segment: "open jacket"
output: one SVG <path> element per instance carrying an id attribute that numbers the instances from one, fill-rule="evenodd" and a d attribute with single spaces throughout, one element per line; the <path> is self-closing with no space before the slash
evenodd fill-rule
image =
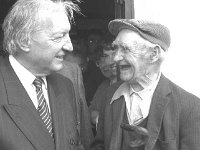
<path id="1" fill-rule="evenodd" d="M 82 144 L 87 149 L 89 144 L 91 140 L 89 135 L 82 135 L 85 140 L 81 141 L 79 133 L 77 130 L 76 108 L 75 97 L 73 86 L 70 80 L 58 74 L 54 74 L 47 76 L 48 90 L 49 99 L 51 110 L 52 119 L 54 135 L 54 140 L 50 135 L 44 125 L 36 109 L 27 93 L 11 66 L 9 62 L 8 57 L 2 58 L 1 56 L 0 61 L 0 149 L 5 150 L 74 150 L 83 148 Z M 84 126 L 88 125 L 84 125 L 79 129 L 84 130 Z M 80 130 L 80 135 L 82 132 Z"/>
<path id="2" fill-rule="evenodd" d="M 153 96 L 148 117 L 147 127 L 150 137 L 148 141 L 145 146 L 145 150 L 200 150 L 200 100 L 195 96 L 185 91 L 181 88 L 176 85 L 162 75 L 159 82 Z M 125 101 L 123 96 L 111 103 L 110 102 L 114 93 L 122 83 L 120 82 L 115 84 L 109 89 L 105 98 L 107 99 L 107 103 L 105 107 L 101 112 L 99 121 L 97 135 L 94 141 L 91 146 L 91 149 L 104 150 L 121 150 L 122 140 L 122 129 L 119 127 L 122 122 L 126 107 Z"/>

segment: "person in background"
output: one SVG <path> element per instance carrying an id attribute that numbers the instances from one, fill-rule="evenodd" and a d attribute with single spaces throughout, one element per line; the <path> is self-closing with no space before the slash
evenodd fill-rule
<path id="1" fill-rule="evenodd" d="M 88 134 L 88 133 L 92 134 L 91 131 L 92 127 L 91 126 L 89 112 L 87 104 L 85 97 L 85 89 L 83 83 L 83 79 L 82 74 L 87 68 L 87 64 L 86 59 L 81 52 L 80 54 L 78 49 L 80 48 L 78 44 L 79 43 L 74 43 L 72 39 L 73 48 L 73 52 L 68 52 L 68 53 L 64 58 L 63 63 L 63 67 L 62 69 L 58 71 L 58 73 L 68 78 L 72 81 L 74 88 L 76 100 L 76 110 L 77 126 L 79 133 L 80 131 L 81 124 L 84 124 L 85 126 L 83 131 L 81 132 L 86 132 L 83 134 Z"/>
<path id="2" fill-rule="evenodd" d="M 91 30 L 88 35 L 87 40 L 87 60 L 88 64 L 87 69 L 83 74 L 83 80 L 85 88 L 86 99 L 88 106 L 89 106 L 92 99 L 97 89 L 100 84 L 105 78 L 102 74 L 99 68 L 99 67 L 96 66 L 96 55 L 95 51 L 96 47 L 100 44 L 102 40 L 103 32 L 99 30 Z"/>
<path id="3" fill-rule="evenodd" d="M 90 109 L 91 121 L 94 126 L 95 124 L 95 129 L 98 123 L 99 113 L 102 107 L 104 107 L 105 100 L 104 102 L 102 97 L 105 95 L 106 91 L 107 88 L 114 83 L 117 82 L 117 69 L 116 65 L 113 60 L 113 53 L 112 46 L 112 42 L 114 38 L 113 36 L 106 34 L 105 38 L 104 39 L 101 44 L 98 45 L 95 50 L 96 56 L 96 64 L 100 69 L 102 73 L 106 78 L 99 86 L 97 89 L 91 102 Z"/>
<path id="4" fill-rule="evenodd" d="M 87 55 L 89 60 L 96 61 L 96 57 L 94 56 L 96 56 L 95 51 L 96 47 L 101 43 L 103 35 L 103 32 L 101 30 L 95 29 L 93 29 L 89 31 L 87 38 Z"/>
<path id="5" fill-rule="evenodd" d="M 67 52 L 71 52 L 73 48 L 69 34 L 74 12 L 80 13 L 79 8 L 75 2 L 70 1 L 34 0 L 18 0 L 13 6 L 6 17 L 3 24 L 4 38 L 3 45 L 8 54 L 4 57 L 0 57 L 0 131 L 0 149 L 5 150 L 63 150 L 70 149 L 75 150 L 79 149 L 81 150 L 88 149 L 90 143 L 93 137 L 92 132 L 85 132 L 89 131 L 86 123 L 82 122 L 78 125 L 75 94 L 72 82 L 68 78 L 64 77 L 56 72 L 63 68 L 63 60 Z M 80 118 L 81 121 L 85 118 Z"/>
<path id="6" fill-rule="evenodd" d="M 91 145 L 91 149 L 106 150 L 174 150 L 199 150 L 200 144 L 200 99 L 189 93 L 168 79 L 162 74 L 161 67 L 170 46 L 170 32 L 168 28 L 156 22 L 132 19 L 116 19 L 111 21 L 108 26 L 110 32 L 116 37 L 113 43 L 114 53 L 114 60 L 119 66 L 119 72 L 122 82 L 118 82 L 112 85 L 107 89 L 106 98 L 106 103 L 104 109 L 100 113 L 99 117 L 97 135 L 94 141 Z"/>
<path id="7" fill-rule="evenodd" d="M 80 69 L 81 79 L 82 77 L 82 73 L 84 73 L 87 69 L 87 59 L 83 49 L 84 49 L 84 47 L 82 43 L 81 44 L 81 39 L 73 38 L 72 40 L 73 50 L 72 52 L 68 52 L 66 56 L 64 58 L 64 65 L 63 69 L 62 69 L 58 72 L 61 72 L 65 77 L 65 75 L 69 77 L 70 79 L 75 78 L 73 70 L 72 72 L 68 70 L 70 66 L 69 64 L 71 64 L 77 68 L 77 66 L 79 71 Z M 76 70 L 75 72 L 77 72 Z M 68 68 L 65 68 L 66 67 Z"/>
<path id="8" fill-rule="evenodd" d="M 87 70 L 88 63 L 86 51 L 87 49 L 87 44 L 85 39 L 85 35 L 81 34 L 82 33 L 77 33 L 76 36 L 71 36 L 72 40 L 73 47 L 74 49 L 71 55 L 67 55 L 66 60 L 72 62 L 73 62 L 79 65 L 83 73 Z"/>

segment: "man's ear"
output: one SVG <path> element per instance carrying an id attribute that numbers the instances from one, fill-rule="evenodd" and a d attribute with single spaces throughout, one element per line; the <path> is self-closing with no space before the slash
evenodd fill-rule
<path id="1" fill-rule="evenodd" d="M 17 39 L 17 43 L 21 50 L 23 50 L 25 52 L 29 52 L 30 50 L 30 40 L 28 39 Z"/>
<path id="2" fill-rule="evenodd" d="M 155 45 L 157 46 L 152 47 L 150 51 L 150 59 L 152 63 L 157 61 L 159 58 L 161 51 L 161 47 L 159 45 Z"/>

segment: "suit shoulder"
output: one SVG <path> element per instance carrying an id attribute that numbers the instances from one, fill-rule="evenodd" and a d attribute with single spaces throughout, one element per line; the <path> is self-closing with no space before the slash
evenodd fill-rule
<path id="1" fill-rule="evenodd" d="M 181 98 L 182 99 L 188 99 L 196 101 L 199 101 L 200 103 L 200 98 L 199 98 L 193 94 L 189 92 L 183 88 L 176 84 L 171 81 L 170 80 L 170 84 L 173 94 L 174 94 Z"/>
<path id="2" fill-rule="evenodd" d="M 63 84 L 68 84 L 72 85 L 72 82 L 69 78 L 62 75 L 58 73 L 54 73 L 49 76 L 50 80 L 54 82 L 55 83 L 62 85 Z"/>
<path id="3" fill-rule="evenodd" d="M 169 85 L 171 90 L 171 94 L 169 96 L 171 100 L 172 98 L 173 102 L 174 103 L 175 103 L 179 106 L 182 111 L 181 112 L 185 113 L 189 112 L 188 113 L 191 111 L 194 111 L 195 109 L 199 109 L 200 105 L 200 98 L 199 98 L 193 94 L 187 91 L 178 85 L 174 83 L 171 81 L 169 81 Z"/>

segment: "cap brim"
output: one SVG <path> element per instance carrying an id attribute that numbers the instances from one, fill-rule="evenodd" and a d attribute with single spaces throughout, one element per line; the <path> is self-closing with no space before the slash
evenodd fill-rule
<path id="1" fill-rule="evenodd" d="M 127 29 L 132 30 L 138 32 L 138 29 L 129 23 L 125 21 L 118 20 L 114 20 L 110 22 L 108 26 L 108 28 L 111 34 L 113 34 L 115 36 L 123 29 Z"/>

